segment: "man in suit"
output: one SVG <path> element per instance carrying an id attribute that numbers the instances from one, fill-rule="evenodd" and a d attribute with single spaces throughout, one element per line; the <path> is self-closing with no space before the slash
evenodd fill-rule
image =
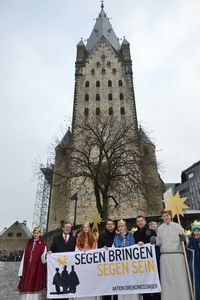
<path id="1" fill-rule="evenodd" d="M 63 226 L 62 227 L 62 231 L 59 235 L 54 237 L 52 244 L 48 253 L 49 254 L 53 253 L 66 252 L 71 252 L 75 251 L 76 242 L 75 238 L 72 233 L 72 224 L 68 222 L 64 222 Z M 68 300 L 68 298 L 63 299 L 62 297 L 63 300 Z"/>

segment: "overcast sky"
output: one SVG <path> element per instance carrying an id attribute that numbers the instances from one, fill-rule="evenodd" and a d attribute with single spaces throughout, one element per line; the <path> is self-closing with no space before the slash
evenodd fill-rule
<path id="1" fill-rule="evenodd" d="M 91 32 L 100 9 L 100 0 L 0 0 L 0 126 L 1 148 L 0 163 L 1 169 L 0 192 L 0 231 L 5 226 L 9 226 L 16 220 L 20 221 L 27 220 L 29 228 L 32 228 L 32 220 L 36 195 L 37 181 L 33 180 L 33 167 L 41 162 L 46 163 L 48 156 L 48 149 L 51 144 L 64 133 L 72 114 L 74 82 L 74 67 L 76 51 L 76 45 L 81 38 L 87 39 Z M 119 38 L 125 37 L 131 44 L 135 90 L 138 119 L 151 134 L 152 139 L 156 142 L 158 153 L 158 158 L 164 169 L 161 174 L 164 182 L 179 182 L 181 171 L 200 159 L 200 140 L 199 136 L 200 118 L 200 0 L 105 0 L 105 9 L 116 33 Z"/>

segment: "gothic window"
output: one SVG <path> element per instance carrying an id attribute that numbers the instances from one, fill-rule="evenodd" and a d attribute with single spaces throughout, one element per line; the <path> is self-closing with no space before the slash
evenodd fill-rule
<path id="1" fill-rule="evenodd" d="M 113 98 L 111 93 L 109 94 L 108 95 L 108 100 L 112 100 Z"/>
<path id="2" fill-rule="evenodd" d="M 114 67 L 112 70 L 113 75 L 114 74 L 116 73 L 116 69 Z"/>
<path id="3" fill-rule="evenodd" d="M 106 58 L 104 54 L 103 54 L 101 58 L 104 60 L 106 59 L 104 58 Z"/>
<path id="4" fill-rule="evenodd" d="M 85 116 L 88 116 L 89 114 L 89 109 L 87 108 L 85 108 L 84 112 Z"/>
<path id="5" fill-rule="evenodd" d="M 110 79 L 108 82 L 108 86 L 111 87 L 112 85 L 112 81 Z"/>
<path id="6" fill-rule="evenodd" d="M 86 81 L 85 83 L 85 87 L 89 87 L 89 81 Z"/>
<path id="7" fill-rule="evenodd" d="M 109 107 L 109 115 L 113 115 L 113 108 L 111 107 Z"/>
<path id="8" fill-rule="evenodd" d="M 96 94 L 96 101 L 100 101 L 100 94 Z"/>
<path id="9" fill-rule="evenodd" d="M 120 100 L 124 100 L 124 94 L 122 93 L 119 94 Z"/>
<path id="10" fill-rule="evenodd" d="M 96 81 L 96 87 L 100 87 L 100 81 Z"/>
<path id="11" fill-rule="evenodd" d="M 101 66 L 100 65 L 100 62 L 99 61 L 96 63 L 97 67 Z"/>
<path id="12" fill-rule="evenodd" d="M 95 69 L 93 69 L 95 68 L 91 69 L 91 73 L 94 74 L 95 73 Z"/>
<path id="13" fill-rule="evenodd" d="M 105 74 L 106 72 L 105 68 L 102 68 L 102 74 Z"/>
<path id="14" fill-rule="evenodd" d="M 107 66 L 110 66 L 111 64 L 111 62 L 109 61 L 107 61 Z"/>
<path id="15" fill-rule="evenodd" d="M 89 94 L 85 94 L 85 101 L 89 101 Z"/>
<path id="16" fill-rule="evenodd" d="M 119 80 L 118 83 L 119 86 L 123 86 L 123 84 L 122 80 Z"/>
<path id="17" fill-rule="evenodd" d="M 121 107 L 120 110 L 121 115 L 124 115 L 125 114 L 125 110 L 124 107 Z"/>
<path id="18" fill-rule="evenodd" d="M 96 109 L 96 115 L 100 115 L 100 108 L 98 106 Z"/>

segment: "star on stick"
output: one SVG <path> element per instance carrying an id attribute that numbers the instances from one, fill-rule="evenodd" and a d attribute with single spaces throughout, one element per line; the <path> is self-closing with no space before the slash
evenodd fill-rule
<path id="1" fill-rule="evenodd" d="M 92 219 L 93 223 L 92 231 L 95 232 L 93 231 L 99 232 L 98 225 L 99 223 L 100 225 L 101 219 L 101 218 L 99 214 L 97 213 L 98 214 L 94 214 Z"/>
<path id="2" fill-rule="evenodd" d="M 185 197 L 181 198 L 179 193 L 178 191 L 174 197 L 171 193 L 171 195 L 169 195 L 168 199 L 164 201 L 165 203 L 165 209 L 168 210 L 172 211 L 172 215 L 173 217 L 177 215 L 184 215 L 183 212 L 184 208 L 185 209 L 189 207 L 184 203 L 187 199 L 187 197 Z"/>

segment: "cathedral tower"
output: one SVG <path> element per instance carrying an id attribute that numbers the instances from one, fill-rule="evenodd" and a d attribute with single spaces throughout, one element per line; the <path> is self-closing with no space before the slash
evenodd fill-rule
<path id="1" fill-rule="evenodd" d="M 134 217 L 139 214 L 158 214 L 161 208 L 162 190 L 162 183 L 158 173 L 155 154 L 155 147 L 146 135 L 143 130 L 138 128 L 133 79 L 132 63 L 129 42 L 124 38 L 121 44 L 114 31 L 102 4 L 101 9 L 91 34 L 86 44 L 81 40 L 77 45 L 77 53 L 75 67 L 75 78 L 74 103 L 72 125 L 72 132 L 68 131 L 66 135 L 56 149 L 55 170 L 51 201 L 50 203 L 49 214 L 48 230 L 59 228 L 61 220 L 65 220 L 74 221 L 75 205 L 76 207 L 76 220 L 77 224 L 81 223 L 84 217 L 88 217 L 97 212 L 97 208 L 95 200 L 95 192 L 90 180 L 84 180 L 84 185 L 79 176 L 66 180 L 71 159 L 70 154 L 74 145 L 81 148 L 80 136 L 77 133 L 77 128 L 81 119 L 92 120 L 96 118 L 115 118 L 118 128 L 126 121 L 130 119 L 133 125 L 131 134 L 134 138 L 139 160 L 136 168 L 143 183 L 141 191 L 136 190 L 131 194 L 124 196 L 122 203 L 111 209 L 108 204 L 108 216 L 115 218 L 129 218 Z M 69 200 L 73 195 L 77 195 L 77 202 Z M 113 187 L 112 196 L 115 192 L 115 187 Z"/>

